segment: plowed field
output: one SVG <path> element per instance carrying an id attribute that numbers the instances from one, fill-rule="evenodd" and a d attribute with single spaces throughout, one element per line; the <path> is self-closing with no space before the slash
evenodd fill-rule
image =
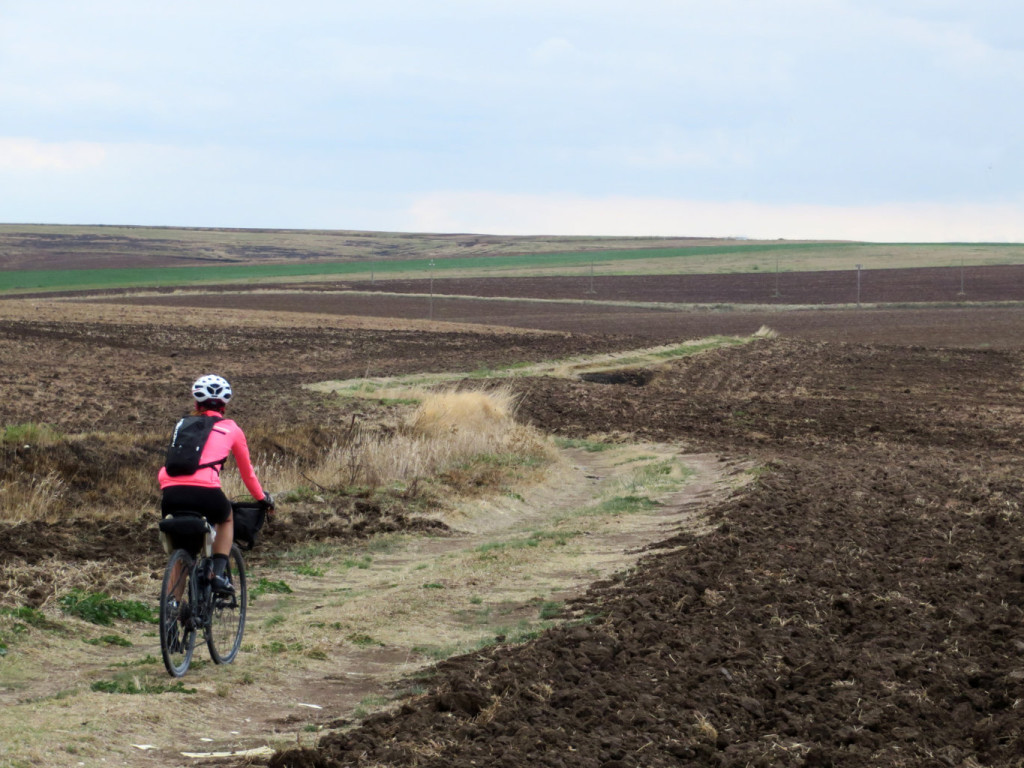
<path id="1" fill-rule="evenodd" d="M 276 754 L 272 766 L 806 766 L 1024 766 L 1024 578 L 1022 496 L 1024 408 L 1018 310 L 962 310 L 928 314 L 928 343 L 902 344 L 899 333 L 852 343 L 785 336 L 712 351 L 609 384 L 548 378 L 520 379 L 521 418 L 565 437 L 644 438 L 757 463 L 756 480 L 703 512 L 714 529 L 703 536 L 679 531 L 652 547 L 633 570 L 596 584 L 566 613 L 573 620 L 523 645 L 501 645 L 439 663 L 425 691 L 353 728 L 328 731 L 315 746 Z M 283 314 L 269 328 L 240 321 L 228 330 L 160 321 L 8 320 L 0 322 L 4 423 L 39 418 L 75 430 L 108 428 L 124 417 L 155 429 L 181 410 L 174 393 L 194 370 L 220 363 L 240 382 L 239 420 L 298 418 L 316 404 L 299 384 L 373 371 L 474 370 L 484 365 L 635 346 L 642 335 L 629 325 L 599 334 L 478 333 L 467 329 L 347 330 L 327 319 L 306 325 Z M 1006 324 L 973 324 L 970 348 L 953 346 L 959 319 L 999 316 Z M 0 543 L 0 563 L 30 557 L 11 529 Z M 69 560 L 99 556 L 85 549 L 65 550 L 55 533 L 46 545 Z M 786 314 L 794 323 L 806 319 L 814 337 L 814 315 Z"/>

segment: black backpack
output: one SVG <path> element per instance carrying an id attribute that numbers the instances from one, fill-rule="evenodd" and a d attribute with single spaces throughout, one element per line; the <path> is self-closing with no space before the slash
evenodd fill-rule
<path id="1" fill-rule="evenodd" d="M 221 417 L 209 416 L 188 416 L 181 419 L 176 425 L 167 450 L 165 464 L 166 471 L 169 476 L 175 477 L 193 474 L 201 468 L 223 466 L 227 460 L 227 456 L 217 461 L 200 464 L 201 455 L 210 433 Z"/>

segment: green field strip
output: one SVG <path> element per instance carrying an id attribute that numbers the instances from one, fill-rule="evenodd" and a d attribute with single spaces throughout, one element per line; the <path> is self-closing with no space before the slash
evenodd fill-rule
<path id="1" fill-rule="evenodd" d="M 819 243 L 763 243 L 539 253 L 513 255 L 260 264 L 250 264 L 63 270 L 20 270 L 0 271 L 0 293 L 162 287 L 225 283 L 251 283 L 302 278 L 424 277 L 428 275 L 493 276 L 534 273 L 551 274 L 559 270 L 574 270 L 569 274 L 578 274 L 600 263 L 603 275 L 645 274 L 689 272 L 718 273 L 764 272 L 773 269 L 788 271 L 854 269 L 859 262 L 872 269 L 917 266 L 953 266 L 969 259 L 971 265 L 1017 263 L 1024 259 L 1024 246 L 1013 245 Z"/>
<path id="2" fill-rule="evenodd" d="M 233 265 L 65 270 L 24 270 L 0 272 L 0 292 L 42 290 L 76 290 L 133 287 L 160 287 L 204 283 L 260 281 L 309 276 L 342 276 L 369 273 L 384 275 L 406 272 L 418 274 L 473 270 L 500 271 L 511 269 L 544 268 L 647 259 L 684 259 L 770 250 L 788 250 L 807 247 L 802 245 L 702 246 L 677 248 L 529 254 L 514 256 L 490 256 L 435 259 L 430 258 L 289 264 Z"/>

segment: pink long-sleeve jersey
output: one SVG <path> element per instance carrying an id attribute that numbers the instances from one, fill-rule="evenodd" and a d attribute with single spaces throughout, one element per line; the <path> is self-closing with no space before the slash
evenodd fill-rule
<path id="1" fill-rule="evenodd" d="M 219 462 L 230 454 L 234 456 L 242 481 L 254 499 L 259 500 L 264 499 L 264 494 L 251 463 L 250 455 L 245 436 L 241 429 L 233 420 L 222 418 L 213 427 L 202 452 L 199 463 Z M 220 472 L 223 465 L 202 468 L 193 474 L 173 477 L 168 475 L 165 468 L 161 468 L 158 474 L 158 480 L 161 489 L 177 485 L 217 488 L 221 487 Z M 216 411 L 205 411 L 198 415 L 211 416 L 220 416 Z"/>

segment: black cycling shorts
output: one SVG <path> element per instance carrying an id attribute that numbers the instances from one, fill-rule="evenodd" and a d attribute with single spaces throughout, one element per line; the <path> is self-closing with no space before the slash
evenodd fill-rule
<path id="1" fill-rule="evenodd" d="M 163 491 L 161 510 L 163 517 L 182 511 L 190 511 L 202 514 L 213 525 L 224 522 L 231 516 L 232 508 L 229 500 L 220 488 L 179 485 L 167 486 Z"/>

